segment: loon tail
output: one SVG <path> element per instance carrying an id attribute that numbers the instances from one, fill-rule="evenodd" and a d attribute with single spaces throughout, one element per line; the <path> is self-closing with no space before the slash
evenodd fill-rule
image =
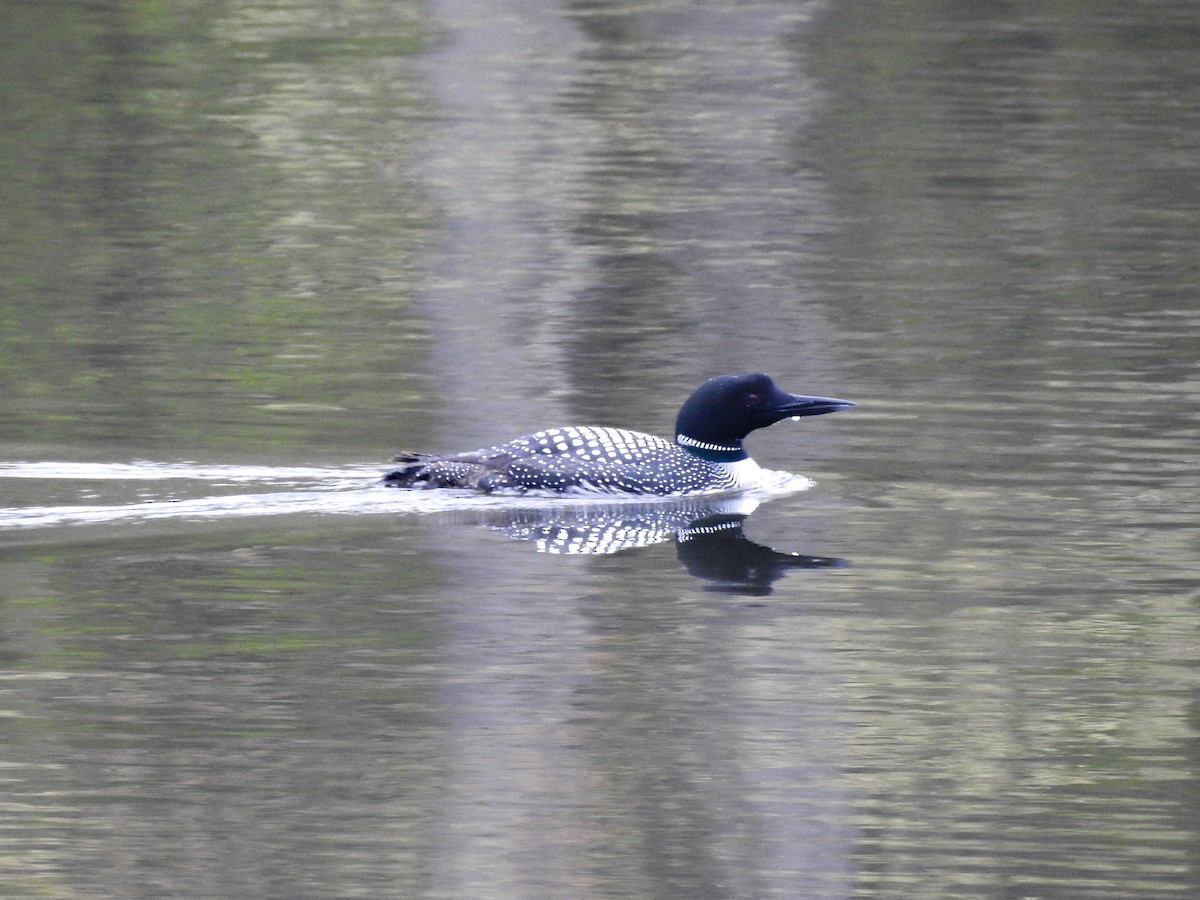
<path id="1" fill-rule="evenodd" d="M 513 460 L 503 456 L 485 457 L 478 452 L 458 454 L 451 456 L 410 452 L 402 452 L 393 458 L 400 466 L 384 475 L 382 481 L 387 486 L 403 488 L 456 488 L 482 491 L 486 493 L 507 489 L 523 490 L 508 472 L 507 467 Z"/>
<path id="2" fill-rule="evenodd" d="M 391 486 L 400 487 L 411 487 L 417 484 L 425 472 L 425 467 L 438 458 L 433 454 L 410 452 L 400 452 L 392 460 L 403 465 L 383 475 L 383 482 Z"/>

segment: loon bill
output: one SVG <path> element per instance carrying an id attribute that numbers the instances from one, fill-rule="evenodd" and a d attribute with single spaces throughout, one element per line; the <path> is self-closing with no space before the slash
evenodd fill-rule
<path id="1" fill-rule="evenodd" d="M 674 442 L 640 432 L 600 426 L 566 426 L 526 435 L 496 446 L 463 453 L 448 454 L 400 453 L 394 460 L 402 465 L 383 477 L 386 485 L 403 488 L 459 488 L 488 492 L 599 493 L 667 496 L 754 488 L 760 481 L 762 471 L 744 448 L 743 441 L 750 432 L 780 421 L 835 412 L 855 406 L 851 401 L 785 393 L 765 374 L 720 375 L 705 382 L 684 403 L 677 416 Z"/>

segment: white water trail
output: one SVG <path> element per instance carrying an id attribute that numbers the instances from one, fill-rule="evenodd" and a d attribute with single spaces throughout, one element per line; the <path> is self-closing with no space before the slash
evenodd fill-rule
<path id="1" fill-rule="evenodd" d="M 583 494 L 570 496 L 488 495 L 456 490 L 400 490 L 380 484 L 381 469 L 373 467 L 344 468 L 201 465 L 139 461 L 126 463 L 21 462 L 0 464 L 0 479 L 39 479 L 57 485 L 64 481 L 88 482 L 88 499 L 103 493 L 105 483 L 143 482 L 155 486 L 144 499 L 131 503 L 74 503 L 54 505 L 0 507 L 0 531 L 121 522 L 144 522 L 168 519 L 188 521 L 301 514 L 322 515 L 411 514 L 542 509 L 600 505 L 673 504 L 689 498 Z M 808 489 L 813 483 L 803 476 L 767 471 L 764 486 L 740 495 L 755 506 L 763 500 Z M 188 493 L 188 482 L 206 482 L 213 486 L 258 484 L 266 490 L 209 496 L 175 496 Z"/>

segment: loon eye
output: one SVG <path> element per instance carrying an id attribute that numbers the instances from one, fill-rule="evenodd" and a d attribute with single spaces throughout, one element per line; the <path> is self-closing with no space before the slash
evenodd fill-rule
<path id="1" fill-rule="evenodd" d="M 746 397 L 746 405 L 752 407 L 756 407 L 760 402 L 761 398 L 759 394 L 751 392 Z"/>

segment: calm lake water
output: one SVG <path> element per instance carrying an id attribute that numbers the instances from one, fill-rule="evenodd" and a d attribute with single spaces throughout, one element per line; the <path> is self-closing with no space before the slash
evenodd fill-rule
<path id="1" fill-rule="evenodd" d="M 0 894 L 6 897 L 823 898 L 1178 898 L 1200 896 L 1200 11 L 1193 1 L 1061 4 L 765 2 L 143 2 L 6 5 L 0 13 L 0 286 Z M 764 467 L 805 475 L 742 501 L 562 503 L 395 492 L 375 481 L 396 449 L 468 449 L 565 422 L 617 425 L 669 435 L 678 404 L 707 376 L 766 370 L 787 390 L 852 398 L 857 409 L 759 431 L 748 443 Z"/>

